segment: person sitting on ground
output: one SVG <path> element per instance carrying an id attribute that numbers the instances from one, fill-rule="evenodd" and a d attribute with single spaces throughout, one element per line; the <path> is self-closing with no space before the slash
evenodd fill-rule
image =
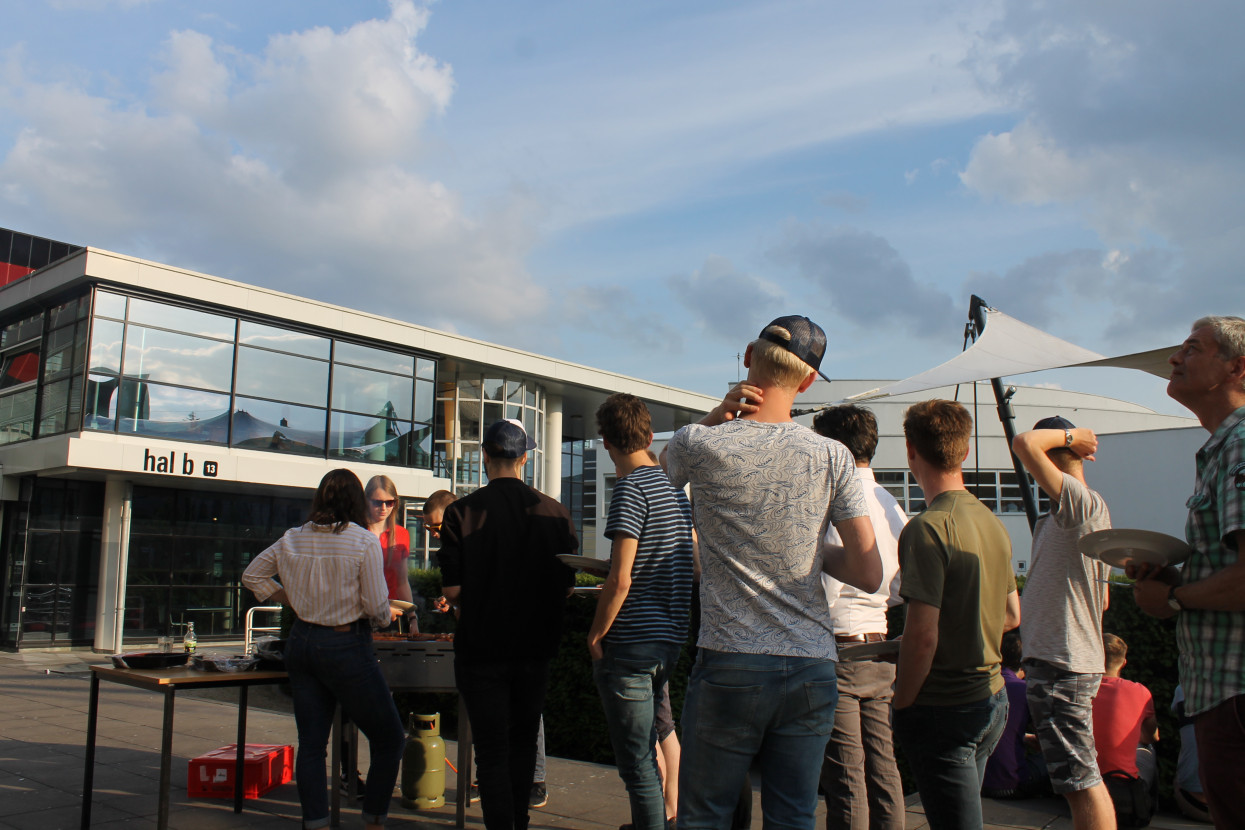
<path id="1" fill-rule="evenodd" d="M 1001 669 L 1008 698 L 1008 718 L 999 742 L 987 763 L 981 795 L 996 799 L 1026 799 L 1051 791 L 1045 765 L 1042 759 L 1028 756 L 1027 747 L 1036 743 L 1036 736 L 1031 733 L 1032 722 L 1026 699 L 1026 683 L 1022 666 L 1022 645 L 1020 629 L 1014 629 L 1003 634 L 1001 653 Z"/>
<path id="2" fill-rule="evenodd" d="M 1128 778 L 1144 782 L 1146 790 L 1156 796 L 1157 761 L 1153 746 L 1160 738 L 1152 694 L 1143 684 L 1124 679 L 1120 675 L 1126 663 L 1127 644 L 1115 634 L 1104 633 L 1105 672 L 1093 708 L 1093 726 L 1100 770 L 1105 779 L 1118 778 L 1114 773 L 1121 773 Z M 1137 821 L 1148 823 L 1150 815 L 1137 815 L 1133 799 L 1127 795 L 1129 788 L 1114 786 L 1108 779 L 1108 788 L 1115 804 L 1117 820 L 1121 826 L 1145 826 Z M 1152 796 L 1148 807 L 1152 813 L 1155 800 Z"/>

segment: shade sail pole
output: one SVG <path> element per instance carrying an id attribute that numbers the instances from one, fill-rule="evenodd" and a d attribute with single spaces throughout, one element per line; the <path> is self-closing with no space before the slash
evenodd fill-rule
<path id="1" fill-rule="evenodd" d="M 1011 449 L 1015 434 L 1015 416 L 1010 400 L 1014 389 L 1010 392 L 1004 390 L 1002 379 L 995 377 L 990 380 L 997 404 L 997 409 L 1019 486 L 1029 526 L 1032 532 L 1037 519 L 1037 506 L 1033 491 L 1028 482 L 1028 475 L 1019 459 Z M 986 316 L 985 311 L 988 307 L 984 301 L 976 295 L 972 295 L 970 305 L 970 317 L 978 338 L 983 334 L 986 326 Z"/>

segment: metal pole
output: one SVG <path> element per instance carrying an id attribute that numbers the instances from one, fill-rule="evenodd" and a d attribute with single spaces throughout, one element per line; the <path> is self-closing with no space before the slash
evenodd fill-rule
<path id="1" fill-rule="evenodd" d="M 1015 417 L 1010 401 L 1012 392 L 1005 392 L 1001 378 L 992 378 L 991 383 L 997 405 L 997 409 L 1012 460 L 1014 470 L 1016 474 L 1030 529 L 1032 531 L 1037 519 L 1037 506 L 1033 491 L 1028 482 L 1028 475 L 1021 462 L 1011 449 L 1016 434 L 1014 425 Z M 984 333 L 986 322 L 985 310 L 989 306 L 979 297 L 973 294 L 970 305 L 970 315 L 979 337 Z"/>

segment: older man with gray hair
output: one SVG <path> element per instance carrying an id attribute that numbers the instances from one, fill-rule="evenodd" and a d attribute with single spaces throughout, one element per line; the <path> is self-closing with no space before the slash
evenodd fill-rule
<path id="1" fill-rule="evenodd" d="M 1197 453 L 1195 490 L 1185 504 L 1189 509 L 1185 535 L 1194 552 L 1182 569 L 1129 568 L 1129 575 L 1138 577 L 1134 590 L 1137 603 L 1146 613 L 1163 618 L 1178 615 L 1179 672 L 1186 695 L 1186 714 L 1194 719 L 1201 777 L 1215 827 L 1245 828 L 1245 799 L 1241 799 L 1241 785 L 1245 778 L 1245 558 L 1241 557 L 1245 542 L 1245 318 L 1208 315 L 1196 321 L 1180 349 L 1168 359 L 1173 368 L 1167 394 L 1193 412 L 1211 437 Z"/>

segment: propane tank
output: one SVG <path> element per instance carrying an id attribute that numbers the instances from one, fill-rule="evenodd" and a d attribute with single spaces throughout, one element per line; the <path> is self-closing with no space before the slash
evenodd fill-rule
<path id="1" fill-rule="evenodd" d="M 439 712 L 429 715 L 411 714 L 408 738 L 404 751 L 401 780 L 402 806 L 409 809 L 425 809 L 445 806 L 445 745 L 439 730 Z"/>

